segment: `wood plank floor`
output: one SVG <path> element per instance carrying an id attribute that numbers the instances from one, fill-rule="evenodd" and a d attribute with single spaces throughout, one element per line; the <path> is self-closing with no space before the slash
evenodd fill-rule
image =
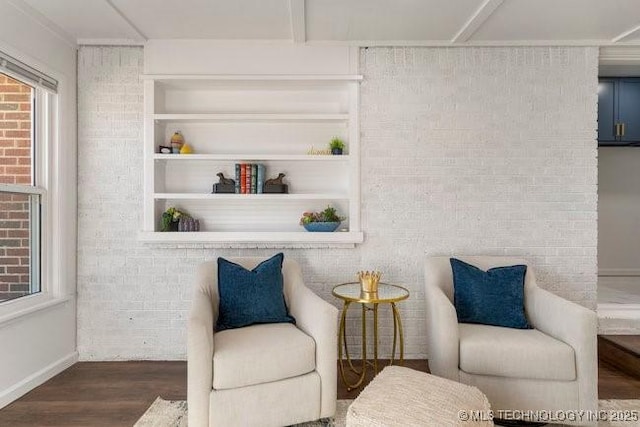
<path id="1" fill-rule="evenodd" d="M 598 352 L 600 361 L 605 363 L 633 377 L 640 377 L 640 336 L 612 336 L 598 336 Z"/>
<path id="2" fill-rule="evenodd" d="M 169 400 L 186 400 L 186 362 L 102 362 L 96 363 L 82 362 L 73 366 L 0 411 L 0 426 L 23 427 L 107 427 L 132 426 L 158 395 Z M 640 379 L 631 377 L 601 363 L 599 371 L 599 391 L 601 399 L 627 399 L 640 397 Z M 359 390 L 348 392 L 339 378 L 338 383 L 338 399 L 352 399 L 358 396 Z M 405 366 L 424 371 L 428 370 L 426 360 L 406 361 Z"/>
<path id="3" fill-rule="evenodd" d="M 628 351 L 637 355 L 640 355 L 640 337 L 636 335 L 605 335 L 598 338 L 604 338 L 614 343 L 623 348 L 627 349 Z"/>
<path id="4" fill-rule="evenodd" d="M 132 426 L 158 396 L 171 400 L 186 400 L 186 362 L 80 362 L 65 371 L 6 407 L 0 411 L 0 426 L 22 427 L 30 426 L 47 427 L 51 426 L 62 427 L 105 427 Z"/>

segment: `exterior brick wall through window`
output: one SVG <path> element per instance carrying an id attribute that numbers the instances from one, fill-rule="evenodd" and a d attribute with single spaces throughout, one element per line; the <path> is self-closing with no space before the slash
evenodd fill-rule
<path id="1" fill-rule="evenodd" d="M 32 185 L 32 88 L 0 73 L 0 183 Z M 0 301 L 16 298 L 30 293 L 30 281 L 29 196 L 25 194 L 0 193 Z"/>

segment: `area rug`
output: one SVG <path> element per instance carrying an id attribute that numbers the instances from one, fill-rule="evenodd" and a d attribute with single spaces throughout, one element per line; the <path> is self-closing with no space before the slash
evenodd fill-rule
<path id="1" fill-rule="evenodd" d="M 168 401 L 158 397 L 143 415 L 136 423 L 133 427 L 187 427 L 187 406 L 185 401 Z M 614 415 L 636 414 L 636 416 L 640 416 L 640 400 L 599 400 L 599 407 L 600 411 L 605 411 L 609 416 Z M 352 400 L 338 400 L 337 405 L 335 418 L 328 426 L 335 427 L 345 427 L 346 412 Z M 599 421 L 598 427 L 640 427 L 640 421 Z M 318 421 L 300 424 L 295 427 L 318 427 L 327 425 Z"/>
<path id="2" fill-rule="evenodd" d="M 156 399 L 143 415 L 136 423 L 133 427 L 187 427 L 187 408 L 186 401 L 168 401 L 158 397 Z M 319 421 L 298 424 L 294 427 L 319 427 L 323 426 L 336 427 L 345 427 L 346 412 L 352 400 L 337 400 L 336 414 L 333 420 L 328 424 Z"/>

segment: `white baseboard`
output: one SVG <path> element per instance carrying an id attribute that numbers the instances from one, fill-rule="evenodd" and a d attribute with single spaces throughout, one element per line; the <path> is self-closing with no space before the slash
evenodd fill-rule
<path id="1" fill-rule="evenodd" d="M 620 276 L 625 277 L 636 277 L 640 276 L 640 269 L 636 268 L 600 268 L 598 271 L 598 277 L 616 277 Z"/>
<path id="2" fill-rule="evenodd" d="M 0 392 L 0 409 L 19 398 L 25 394 L 71 366 L 78 361 L 78 352 L 76 351 L 54 362 L 24 379 L 6 390 Z"/>

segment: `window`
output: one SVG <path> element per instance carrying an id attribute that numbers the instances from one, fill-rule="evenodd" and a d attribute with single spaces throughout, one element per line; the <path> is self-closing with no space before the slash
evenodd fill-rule
<path id="1" fill-rule="evenodd" d="M 0 52 L 0 303 L 39 293 L 45 289 L 41 274 L 44 260 L 43 241 L 44 218 L 46 214 L 47 179 L 46 154 L 47 143 L 51 133 L 54 95 L 51 85 L 55 80 L 48 79 L 47 84 L 43 84 L 45 76 Z"/>
<path id="2" fill-rule="evenodd" d="M 34 88 L 4 74 L 0 74 L 0 185 L 0 270 L 0 302 L 35 293 L 40 291 L 39 270 L 39 219 L 41 192 L 37 189 L 33 165 L 34 155 L 34 135 L 33 126 Z"/>

